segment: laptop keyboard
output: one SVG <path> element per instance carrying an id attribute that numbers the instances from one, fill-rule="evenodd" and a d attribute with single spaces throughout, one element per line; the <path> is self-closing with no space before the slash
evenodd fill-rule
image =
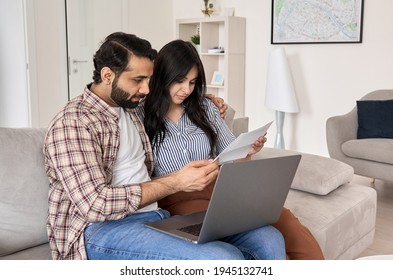
<path id="1" fill-rule="evenodd" d="M 202 224 L 204 223 L 198 223 L 200 224 L 195 224 L 187 226 L 180 228 L 177 229 L 180 231 L 185 232 L 195 236 L 199 236 L 200 230 L 201 232 Z"/>

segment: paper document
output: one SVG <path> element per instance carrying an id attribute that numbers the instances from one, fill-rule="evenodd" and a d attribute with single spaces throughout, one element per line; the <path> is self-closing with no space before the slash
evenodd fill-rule
<path id="1" fill-rule="evenodd" d="M 273 122 L 272 121 L 261 127 L 252 131 L 240 134 L 233 142 L 229 145 L 217 156 L 215 160 L 219 160 L 220 165 L 227 162 L 239 159 L 246 157 L 251 146 L 259 137 L 265 135 L 268 129 Z"/>

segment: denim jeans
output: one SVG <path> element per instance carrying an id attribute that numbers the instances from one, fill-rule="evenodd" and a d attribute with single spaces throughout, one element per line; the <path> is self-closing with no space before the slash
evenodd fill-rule
<path id="1" fill-rule="evenodd" d="M 284 240 L 280 232 L 272 226 L 267 226 L 203 244 L 197 244 L 164 234 L 144 226 L 144 223 L 166 218 L 170 216 L 169 212 L 161 210 L 132 214 L 120 220 L 107 221 L 90 224 L 84 231 L 84 235 L 86 251 L 89 259 L 113 259 L 118 260 L 122 259 L 135 260 L 188 260 L 203 260 L 214 259 L 218 260 L 231 259 L 241 260 L 244 259 L 286 259 Z"/>

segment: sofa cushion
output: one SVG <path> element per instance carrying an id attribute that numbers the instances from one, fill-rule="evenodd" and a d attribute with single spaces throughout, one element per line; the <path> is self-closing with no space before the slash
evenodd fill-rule
<path id="1" fill-rule="evenodd" d="M 321 156 L 280 149 L 268 148 L 264 147 L 257 155 L 253 157 L 260 158 L 283 156 L 294 154 L 301 154 L 302 156 L 299 166 L 292 184 L 291 188 L 319 195 L 326 195 L 341 185 L 349 182 L 353 177 L 354 171 L 352 167 L 344 163 L 337 160 Z"/>
<path id="2" fill-rule="evenodd" d="M 249 118 L 247 117 L 241 117 L 235 118 L 236 113 L 234 109 L 228 105 L 227 104 L 228 108 L 225 117 L 225 122 L 234 135 L 237 137 L 242 133 L 244 133 L 248 131 Z"/>
<path id="3" fill-rule="evenodd" d="M 3 260 L 52 260 L 50 247 L 48 242 L 44 244 L 40 245 L 20 251 L 1 257 L 0 256 L 0 261 Z"/>
<path id="4" fill-rule="evenodd" d="M 367 160 L 389 164 L 393 164 L 393 139 L 373 138 L 367 139 L 358 139 L 350 140 L 342 144 L 342 149 L 343 153 L 349 157 Z"/>
<path id="5" fill-rule="evenodd" d="M 233 131 L 233 127 L 234 119 L 236 112 L 233 108 L 228 105 L 227 104 L 228 108 L 226 112 L 225 117 L 225 119 L 224 117 L 225 122 L 230 130 Z"/>
<path id="6" fill-rule="evenodd" d="M 47 204 L 48 190 L 49 182 L 45 172 L 44 163 L 44 159 L 42 151 L 45 129 L 24 129 L 0 128 L 0 240 L 5 242 L 0 242 L 0 256 L 8 255 L 14 252 L 46 243 L 48 240 L 46 230 Z"/>
<path id="7" fill-rule="evenodd" d="M 363 100 L 357 101 L 358 126 L 357 135 L 357 139 L 372 138 L 393 138 L 393 99 L 389 100 Z"/>

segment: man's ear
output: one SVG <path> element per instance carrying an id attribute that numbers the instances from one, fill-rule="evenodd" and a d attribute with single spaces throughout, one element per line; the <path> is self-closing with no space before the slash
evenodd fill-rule
<path id="1" fill-rule="evenodd" d="M 115 73 L 108 67 L 103 67 L 101 70 L 100 75 L 101 73 L 101 79 L 105 85 L 111 85 L 115 77 Z"/>

